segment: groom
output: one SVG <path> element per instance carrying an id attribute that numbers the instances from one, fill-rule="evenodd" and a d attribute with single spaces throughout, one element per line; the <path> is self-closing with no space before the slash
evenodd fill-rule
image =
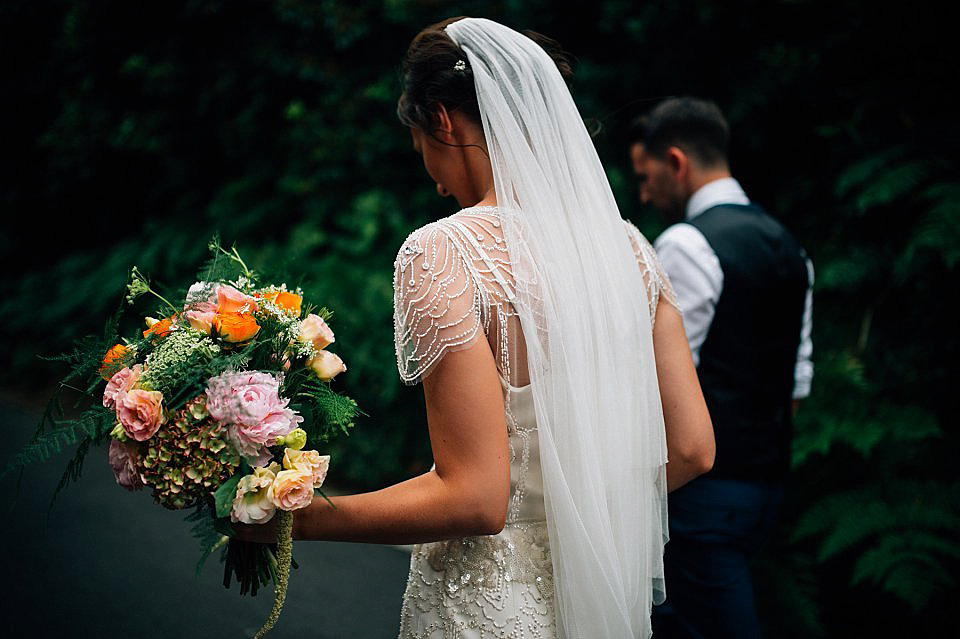
<path id="1" fill-rule="evenodd" d="M 713 470 L 669 494 L 670 541 L 665 550 L 667 601 L 654 610 L 654 638 L 759 638 L 748 559 L 769 537 L 783 493 L 783 482 L 789 466 L 792 417 L 798 401 L 809 394 L 812 372 L 810 339 L 812 266 L 794 237 L 777 221 L 751 202 L 730 172 L 727 158 L 728 124 L 714 103 L 691 98 L 670 98 L 635 123 L 631 141 L 631 159 L 640 183 L 641 200 L 656 207 L 671 225 L 655 242 L 655 248 L 676 292 L 683 313 L 686 332 L 715 430 L 716 458 Z"/>

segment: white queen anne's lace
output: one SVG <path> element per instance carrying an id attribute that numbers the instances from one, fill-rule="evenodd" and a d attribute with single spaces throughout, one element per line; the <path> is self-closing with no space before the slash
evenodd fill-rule
<path id="1" fill-rule="evenodd" d="M 511 463 L 511 492 L 506 527 L 497 535 L 448 540 L 415 546 L 401 614 L 401 638 L 436 639 L 555 637 L 554 582 L 545 513 L 537 427 L 528 382 L 524 336 L 512 301 L 516 284 L 503 235 L 499 210 L 493 207 L 473 207 L 412 232 L 400 249 L 395 264 L 395 339 L 399 371 L 403 381 L 411 385 L 425 378 L 446 353 L 469 347 L 483 336 L 492 348 L 504 391 Z M 650 244 L 631 223 L 624 224 L 646 284 L 652 318 L 661 295 L 676 307 L 676 298 Z"/>

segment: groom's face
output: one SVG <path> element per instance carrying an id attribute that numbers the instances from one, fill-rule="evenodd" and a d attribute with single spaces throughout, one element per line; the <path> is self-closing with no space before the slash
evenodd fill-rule
<path id="1" fill-rule="evenodd" d="M 661 158 L 647 152 L 642 143 L 634 143 L 631 148 L 630 152 L 633 169 L 638 178 L 640 199 L 643 204 L 649 204 L 656 208 L 669 224 L 681 219 L 686 200 L 683 182 L 675 166 L 666 158 Z"/>

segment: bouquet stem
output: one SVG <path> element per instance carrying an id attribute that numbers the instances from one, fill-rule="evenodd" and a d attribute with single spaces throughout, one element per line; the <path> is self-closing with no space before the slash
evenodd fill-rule
<path id="1" fill-rule="evenodd" d="M 293 513 L 278 509 L 276 512 L 278 545 L 274 605 L 267 620 L 254 636 L 254 639 L 260 639 L 270 631 L 278 620 L 284 604 L 289 580 L 292 558 L 292 545 Z"/>

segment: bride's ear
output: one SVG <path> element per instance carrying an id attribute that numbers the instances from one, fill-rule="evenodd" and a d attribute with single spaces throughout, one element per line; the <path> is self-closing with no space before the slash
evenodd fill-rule
<path id="1" fill-rule="evenodd" d="M 447 143 L 454 143 L 454 124 L 450 114 L 442 103 L 437 103 L 435 106 L 434 118 L 435 128 L 433 133 L 435 138 Z"/>

